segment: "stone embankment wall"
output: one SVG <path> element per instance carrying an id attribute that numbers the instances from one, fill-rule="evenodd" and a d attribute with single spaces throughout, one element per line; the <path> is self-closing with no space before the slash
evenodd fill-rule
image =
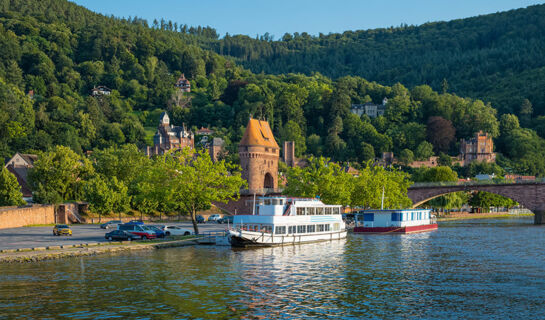
<path id="1" fill-rule="evenodd" d="M 13 228 L 36 224 L 50 224 L 55 223 L 55 210 L 53 205 L 32 205 L 34 206 L 20 207 L 4 207 L 0 208 L 0 229 L 7 228 Z"/>

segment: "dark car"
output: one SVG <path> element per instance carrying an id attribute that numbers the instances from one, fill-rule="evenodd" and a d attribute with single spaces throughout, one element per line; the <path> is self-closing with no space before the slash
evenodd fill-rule
<path id="1" fill-rule="evenodd" d="M 109 221 L 100 225 L 100 228 L 105 229 L 113 228 L 117 228 L 118 223 L 119 224 L 122 224 L 122 221 L 118 220 L 111 220 L 113 221 Z"/>
<path id="2" fill-rule="evenodd" d="M 140 236 L 135 235 L 127 231 L 119 230 L 115 230 L 105 234 L 105 238 L 110 241 L 115 240 L 121 240 L 125 241 L 127 240 L 129 241 L 140 238 Z"/>
<path id="3" fill-rule="evenodd" d="M 223 224 L 233 224 L 234 216 L 225 216 L 217 220 L 218 223 Z"/>
<path id="4" fill-rule="evenodd" d="M 132 220 L 126 223 L 127 224 L 131 224 L 142 225 L 145 223 L 141 220 Z"/>
<path id="5" fill-rule="evenodd" d="M 199 223 L 205 223 L 205 218 L 201 215 L 197 215 L 196 218 L 196 222 Z"/>

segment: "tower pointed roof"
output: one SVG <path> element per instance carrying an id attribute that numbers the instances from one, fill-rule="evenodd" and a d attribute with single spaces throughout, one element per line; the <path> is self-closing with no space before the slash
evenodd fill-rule
<path id="1" fill-rule="evenodd" d="M 244 146 L 256 145 L 276 148 L 280 148 L 274 138 L 274 136 L 268 122 L 250 118 L 245 132 L 241 141 L 239 145 Z"/>

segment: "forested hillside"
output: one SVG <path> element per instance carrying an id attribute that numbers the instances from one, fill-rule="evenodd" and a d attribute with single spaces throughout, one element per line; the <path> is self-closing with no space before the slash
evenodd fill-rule
<path id="1" fill-rule="evenodd" d="M 387 86 L 358 77 L 348 76 L 333 80 L 318 73 L 310 75 L 253 73 L 238 65 L 234 60 L 202 48 L 204 42 L 218 37 L 212 28 L 193 28 L 172 21 L 148 22 L 137 18 L 119 19 L 96 14 L 65 0 L 0 0 L 0 156 L 7 157 L 18 151 L 27 152 L 47 151 L 57 144 L 67 146 L 78 153 L 131 143 L 141 147 L 148 143 L 162 111 L 168 111 L 173 123 L 179 125 L 183 122 L 192 127 L 209 126 L 217 129 L 216 134 L 224 138 L 231 153 L 229 160 L 236 161 L 236 145 L 250 116 L 268 119 L 280 144 L 285 140 L 296 140 L 296 155 L 324 155 L 339 161 L 365 161 L 381 155 L 383 151 L 392 151 L 405 161 L 443 153 L 457 154 L 459 139 L 469 137 L 479 130 L 487 131 L 495 138 L 500 164 L 514 172 L 545 175 L 545 117 L 535 117 L 531 103 L 519 101 L 521 125 L 535 130 L 520 128 L 517 115 L 506 114 L 499 117 L 495 108 L 486 101 L 464 98 L 451 93 L 438 93 L 426 84 L 408 87 L 398 83 Z M 384 97 L 389 99 L 385 116 L 371 119 L 350 114 L 351 103 L 381 102 Z M 173 87 L 180 73 L 185 73 L 193 86 L 190 94 L 181 94 Z M 114 90 L 110 96 L 91 97 L 91 89 L 102 84 Z M 408 69 L 390 70 L 392 76 L 405 77 Z M 538 83 L 533 74 L 527 74 L 528 83 Z M 386 36 L 382 45 L 386 47 L 390 42 Z"/>
<path id="2" fill-rule="evenodd" d="M 202 42 L 218 53 L 235 57 L 246 67 L 257 73 L 262 72 L 276 74 L 295 72 L 310 74 L 318 72 L 335 79 L 347 75 L 355 75 L 387 85 L 392 85 L 399 82 L 409 87 L 426 84 L 438 91 L 445 90 L 459 95 L 488 100 L 502 113 L 517 113 L 521 102 L 527 98 L 533 103 L 537 115 L 545 115 L 545 58 L 545 4 L 527 8 L 446 22 L 429 23 L 419 26 L 405 26 L 382 29 L 349 31 L 339 34 L 321 34 L 315 37 L 304 33 L 287 34 L 276 42 L 266 35 L 259 40 L 240 35 L 228 36 L 219 40 L 207 40 Z"/>

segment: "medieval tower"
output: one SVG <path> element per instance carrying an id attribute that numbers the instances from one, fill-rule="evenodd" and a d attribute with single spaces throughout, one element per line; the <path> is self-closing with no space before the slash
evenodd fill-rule
<path id="1" fill-rule="evenodd" d="M 250 192 L 262 193 L 267 189 L 276 189 L 278 186 L 278 173 L 279 147 L 275 140 L 271 129 L 268 122 L 250 118 L 245 132 L 239 146 L 239 154 L 242 171 L 242 177 L 248 181 L 248 188 Z"/>

